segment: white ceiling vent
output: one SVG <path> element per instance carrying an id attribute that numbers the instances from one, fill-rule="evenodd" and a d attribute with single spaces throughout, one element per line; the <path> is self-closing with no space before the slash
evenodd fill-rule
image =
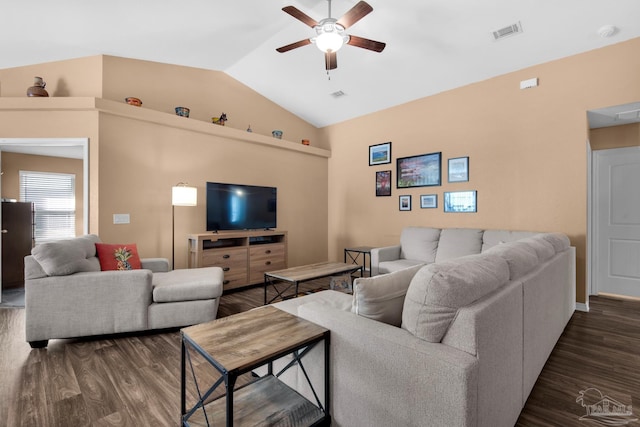
<path id="1" fill-rule="evenodd" d="M 615 118 L 616 121 L 623 120 L 635 120 L 640 118 L 640 109 L 635 109 L 637 110 L 633 110 L 622 112 L 620 112 L 616 113 Z"/>
<path id="2" fill-rule="evenodd" d="M 331 93 L 331 96 L 335 98 L 339 98 L 344 96 L 347 94 L 342 91 L 343 90 L 338 90 L 338 91 Z"/>
<path id="3" fill-rule="evenodd" d="M 516 23 L 508 26 L 494 31 L 492 33 L 493 37 L 495 41 L 521 33 L 523 32 L 521 22 Z"/>

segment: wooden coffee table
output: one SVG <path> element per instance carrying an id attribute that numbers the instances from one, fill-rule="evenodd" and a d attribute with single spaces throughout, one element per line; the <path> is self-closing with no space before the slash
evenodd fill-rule
<path id="1" fill-rule="evenodd" d="M 266 272 L 264 275 L 264 305 L 269 304 L 279 298 L 283 299 L 297 296 L 300 283 L 316 279 L 335 275 L 346 274 L 351 274 L 359 270 L 363 274 L 363 266 L 337 262 L 322 262 L 313 264 L 289 268 L 281 270 Z M 267 302 L 267 289 L 270 285 L 275 289 L 277 295 Z M 283 289 L 278 289 L 276 285 L 281 282 L 285 282 L 288 285 Z M 289 295 L 284 294 L 292 287 L 294 287 L 294 293 Z"/>
<path id="2" fill-rule="evenodd" d="M 271 425 L 303 426 L 330 425 L 329 404 L 329 353 L 330 339 L 329 330 L 303 319 L 271 306 L 264 306 L 253 310 L 182 329 L 181 400 L 181 426 L 246 426 L 265 425 L 265 420 L 269 419 Z M 303 357 L 320 342 L 324 342 L 324 407 L 308 378 L 308 383 L 316 399 L 314 404 L 278 379 L 291 366 L 300 365 L 304 370 Z M 220 378 L 207 389 L 198 384 L 192 360 L 193 351 L 197 352 L 220 373 Z M 186 408 L 186 383 L 187 367 L 189 367 L 199 397 L 197 403 L 191 408 Z M 236 380 L 239 376 L 267 364 L 267 374 L 235 389 Z M 274 375 L 272 362 L 290 354 L 295 362 L 290 364 Z M 225 394 L 209 403 L 208 399 L 218 386 L 225 387 Z"/>

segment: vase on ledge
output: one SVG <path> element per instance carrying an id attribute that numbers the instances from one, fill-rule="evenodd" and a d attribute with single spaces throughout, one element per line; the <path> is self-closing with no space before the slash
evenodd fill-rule
<path id="1" fill-rule="evenodd" d="M 27 96 L 32 97 L 48 97 L 49 95 L 45 89 L 46 83 L 41 77 L 34 77 L 34 85 L 27 89 Z"/>

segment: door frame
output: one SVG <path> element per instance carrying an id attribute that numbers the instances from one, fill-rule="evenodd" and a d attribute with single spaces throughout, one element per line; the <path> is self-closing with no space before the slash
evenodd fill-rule
<path id="1" fill-rule="evenodd" d="M 586 143 L 587 165 L 587 224 L 586 247 L 586 267 L 585 290 L 585 303 L 576 303 L 577 309 L 588 312 L 589 310 L 589 295 L 597 295 L 597 290 L 594 290 L 595 283 L 592 279 L 593 275 L 594 262 L 593 239 L 595 235 L 594 223 L 595 207 L 595 203 L 593 203 L 594 180 L 593 165 L 593 152 L 590 141 L 587 139 Z"/>
<path id="2" fill-rule="evenodd" d="M 598 159 L 601 154 L 615 150 L 624 150 L 635 149 L 640 150 L 638 146 L 608 148 L 600 150 L 592 150 L 588 144 L 588 202 L 588 214 L 587 253 L 587 288 L 588 292 L 587 299 L 587 311 L 588 309 L 588 295 L 598 295 L 598 289 L 597 282 L 593 279 L 597 276 L 598 270 L 598 266 L 596 258 L 596 252 L 592 246 L 599 230 L 598 223 L 597 203 L 595 203 L 595 197 L 596 181 L 599 177 L 597 169 Z"/>
<path id="3" fill-rule="evenodd" d="M 0 138 L 0 160 L 4 147 L 14 147 L 18 146 L 23 147 L 34 148 L 41 147 L 49 149 L 59 147 L 79 147 L 82 149 L 83 171 L 83 233 L 88 235 L 89 229 L 89 138 Z M 0 267 L 0 292 L 2 288 L 1 277 L 1 264 Z M 2 245 L 0 239 L 0 257 L 2 252 Z M 1 174 L 0 176 L 0 194 L 1 192 Z M 0 214 L 0 224 L 1 222 L 1 212 Z"/>

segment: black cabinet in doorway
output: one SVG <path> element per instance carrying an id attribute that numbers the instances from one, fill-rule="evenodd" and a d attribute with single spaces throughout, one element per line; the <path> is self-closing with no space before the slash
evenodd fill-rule
<path id="1" fill-rule="evenodd" d="M 32 203 L 2 201 L 2 225 L 1 229 L 2 241 L 2 289 L 17 288 L 24 286 L 24 257 L 30 254 L 33 244 L 33 212 Z"/>

